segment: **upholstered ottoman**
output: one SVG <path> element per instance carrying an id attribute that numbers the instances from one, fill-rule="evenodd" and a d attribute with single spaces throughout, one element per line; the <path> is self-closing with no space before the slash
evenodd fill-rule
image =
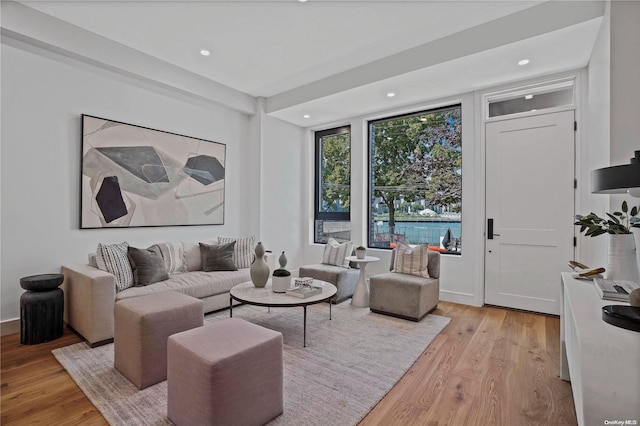
<path id="1" fill-rule="evenodd" d="M 137 387 L 142 389 L 165 380 L 167 376 L 167 340 L 170 335 L 203 325 L 204 315 L 203 301 L 177 292 L 167 291 L 122 300 L 117 302 L 114 309 L 114 367 Z"/>
<path id="2" fill-rule="evenodd" d="M 433 251 L 428 253 L 428 268 L 429 278 L 401 273 L 389 272 L 370 277 L 370 299 L 369 304 L 370 310 L 374 312 L 398 317 L 415 321 L 419 321 L 428 313 L 437 307 L 439 298 L 440 253 Z M 391 264 L 393 266 L 393 254 Z"/>
<path id="3" fill-rule="evenodd" d="M 283 412 L 283 343 L 282 334 L 237 318 L 229 318 L 195 329 L 171 335 L 168 341 L 168 371 L 167 376 L 168 398 L 168 418 L 178 426 L 205 425 L 263 425 Z"/>
<path id="4" fill-rule="evenodd" d="M 299 277 L 309 277 L 334 284 L 337 288 L 337 293 L 332 303 L 339 303 L 353 296 L 359 276 L 359 269 L 347 268 L 339 266 L 324 264 L 313 264 L 299 267 Z"/>

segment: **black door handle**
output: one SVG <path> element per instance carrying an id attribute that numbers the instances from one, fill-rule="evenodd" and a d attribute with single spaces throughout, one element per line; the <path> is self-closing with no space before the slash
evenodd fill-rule
<path id="1" fill-rule="evenodd" d="M 487 230 L 487 238 L 490 239 L 494 239 L 494 236 L 499 236 L 501 235 L 493 232 L 494 226 L 494 219 L 488 219 Z"/>

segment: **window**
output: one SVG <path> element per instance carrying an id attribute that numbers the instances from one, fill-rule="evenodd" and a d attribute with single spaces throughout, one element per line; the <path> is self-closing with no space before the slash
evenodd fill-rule
<path id="1" fill-rule="evenodd" d="M 410 244 L 426 244 L 437 247 L 441 251 L 453 254 L 461 254 L 462 158 L 461 105 L 454 106 L 383 119 L 369 122 L 370 173 L 368 235 L 370 247 L 393 248 L 398 241 Z"/>
<path id="2" fill-rule="evenodd" d="M 315 223 L 314 242 L 319 243 L 326 243 L 330 236 L 339 241 L 347 241 L 351 239 L 350 207 L 350 126 L 315 132 L 315 169 L 314 214 Z"/>

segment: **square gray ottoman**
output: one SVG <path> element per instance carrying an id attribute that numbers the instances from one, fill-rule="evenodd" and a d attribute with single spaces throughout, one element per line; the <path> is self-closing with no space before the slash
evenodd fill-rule
<path id="1" fill-rule="evenodd" d="M 203 327 L 172 335 L 168 342 L 168 418 L 178 426 L 207 425 L 263 425 L 283 412 L 283 339 L 281 333 L 235 318 L 231 318 L 212 323 Z"/>
<path id="2" fill-rule="evenodd" d="M 165 380 L 167 376 L 167 340 L 170 335 L 196 327 L 202 326 L 204 318 L 204 308 L 201 300 L 177 292 L 169 291 L 121 300 L 115 304 L 114 313 L 114 367 L 137 387 L 142 389 Z"/>

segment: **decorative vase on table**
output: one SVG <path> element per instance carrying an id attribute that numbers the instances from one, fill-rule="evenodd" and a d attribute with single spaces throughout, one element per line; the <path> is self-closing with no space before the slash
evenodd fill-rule
<path id="1" fill-rule="evenodd" d="M 264 257 L 265 251 L 263 244 L 259 241 L 255 248 L 255 259 L 250 268 L 250 274 L 251 280 L 255 287 L 260 288 L 264 288 L 269 278 L 270 270 L 268 266 Z"/>
<path id="2" fill-rule="evenodd" d="M 638 267 L 638 259 L 636 255 L 636 251 L 635 238 L 633 234 L 609 234 L 607 276 L 608 279 L 638 281 L 640 280 L 640 273 Z"/>
<path id="3" fill-rule="evenodd" d="M 272 291 L 278 293 L 283 293 L 291 287 L 291 276 L 272 276 Z"/>
<path id="4" fill-rule="evenodd" d="M 365 259 L 366 255 L 366 249 L 363 247 L 359 247 L 355 249 L 356 258 L 359 259 Z"/>
<path id="5" fill-rule="evenodd" d="M 279 260 L 280 268 L 285 268 L 288 260 L 285 254 L 285 251 L 282 251 L 282 254 L 280 255 Z"/>

